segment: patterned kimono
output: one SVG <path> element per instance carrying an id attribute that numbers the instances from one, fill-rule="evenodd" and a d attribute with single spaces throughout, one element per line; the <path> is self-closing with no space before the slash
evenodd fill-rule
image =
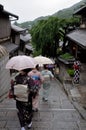
<path id="1" fill-rule="evenodd" d="M 34 80 L 37 85 L 38 83 L 37 87 L 38 86 L 37 88 L 39 88 L 32 100 L 33 111 L 38 111 L 39 103 L 39 91 L 41 87 L 41 83 L 43 82 L 43 78 L 41 74 L 37 69 L 34 69 L 28 73 L 28 77 L 29 76 Z"/>
<path id="2" fill-rule="evenodd" d="M 75 61 L 73 66 L 74 70 L 74 75 L 73 82 L 76 84 L 78 84 L 80 79 L 80 62 L 79 61 Z"/>
<path id="3" fill-rule="evenodd" d="M 18 110 L 18 115 L 21 127 L 25 127 L 24 126 L 31 123 L 32 119 L 32 93 L 29 93 L 28 96 L 28 102 L 25 102 L 17 100 L 16 101 L 16 106 Z M 29 87 L 29 83 L 27 79 L 27 76 L 25 75 L 20 74 L 15 77 L 15 82 L 13 83 L 12 81 L 12 86 L 11 86 L 13 89 L 13 85 L 18 84 L 25 84 L 23 85 L 28 84 L 28 88 Z M 16 99 L 16 97 L 14 98 Z"/>

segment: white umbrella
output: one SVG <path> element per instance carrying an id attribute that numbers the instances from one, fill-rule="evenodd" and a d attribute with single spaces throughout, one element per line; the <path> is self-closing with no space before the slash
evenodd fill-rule
<path id="1" fill-rule="evenodd" d="M 36 66 L 36 62 L 35 62 L 34 58 L 30 57 L 31 56 L 21 55 L 17 55 L 19 56 L 15 56 L 8 60 L 7 64 L 6 65 L 6 69 L 14 69 L 19 71 L 25 69 L 30 68 L 34 68 Z"/>
<path id="2" fill-rule="evenodd" d="M 49 58 L 42 56 L 38 56 L 34 57 L 34 58 L 37 64 L 43 65 L 44 64 L 54 64 L 54 61 L 53 61 Z"/>

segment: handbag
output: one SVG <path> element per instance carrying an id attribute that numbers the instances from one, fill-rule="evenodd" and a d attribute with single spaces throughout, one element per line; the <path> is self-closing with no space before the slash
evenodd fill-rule
<path id="1" fill-rule="evenodd" d="M 14 98 L 14 93 L 12 89 L 9 89 L 8 97 L 10 98 Z"/>

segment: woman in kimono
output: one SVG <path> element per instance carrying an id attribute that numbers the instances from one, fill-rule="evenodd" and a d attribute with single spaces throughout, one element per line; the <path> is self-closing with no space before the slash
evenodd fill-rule
<path id="1" fill-rule="evenodd" d="M 43 82 L 44 81 L 43 76 L 42 76 L 40 71 L 39 70 L 39 66 L 37 65 L 36 67 L 31 70 L 28 74 L 28 76 L 30 76 L 34 81 L 35 85 L 37 89 L 37 90 L 34 97 L 32 99 L 32 107 L 34 108 L 32 108 L 34 112 L 38 112 L 39 102 L 39 93 L 41 86 L 41 85 Z"/>
<path id="2" fill-rule="evenodd" d="M 80 65 L 81 67 L 80 62 L 77 58 L 76 61 L 75 61 L 73 66 L 74 70 L 74 76 L 73 81 L 75 84 L 79 84 L 80 76 Z"/>
<path id="3" fill-rule="evenodd" d="M 25 130 L 26 124 L 28 128 L 31 128 L 32 124 L 32 95 L 33 95 L 29 90 L 28 95 L 28 101 L 26 102 L 18 100 L 18 97 L 17 99 L 15 95 L 14 95 L 16 102 L 16 107 L 18 110 L 18 117 L 20 122 L 21 128 L 21 130 Z M 30 84 L 27 76 L 27 70 L 23 70 L 19 72 L 19 74 L 15 77 L 15 81 L 11 82 L 11 88 L 14 88 L 15 90 L 14 85 L 20 84 L 25 85 L 27 84 L 29 89 Z"/>
<path id="4" fill-rule="evenodd" d="M 50 70 L 49 71 L 47 65 L 44 65 L 44 68 L 41 73 L 42 73 L 43 78 L 44 76 L 43 89 L 43 99 L 42 97 L 43 101 L 48 101 L 49 93 L 50 93 L 51 81 L 54 77 L 54 76 Z"/>

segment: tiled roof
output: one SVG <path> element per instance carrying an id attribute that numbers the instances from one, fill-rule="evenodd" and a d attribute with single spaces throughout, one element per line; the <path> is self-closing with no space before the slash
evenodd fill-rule
<path id="1" fill-rule="evenodd" d="M 13 24 L 11 26 L 12 30 L 15 30 L 13 31 L 22 33 L 27 30 L 20 27 Z"/>
<path id="2" fill-rule="evenodd" d="M 86 49 L 86 29 L 79 29 L 77 30 L 70 32 L 72 33 L 67 34 L 67 37 L 71 40 L 73 41 L 80 46 L 85 49 Z"/>
<path id="3" fill-rule="evenodd" d="M 18 50 L 18 45 L 17 45 L 13 43 L 3 43 L 3 45 L 10 54 L 11 52 L 16 50 L 17 48 Z"/>
<path id="4" fill-rule="evenodd" d="M 20 41 L 21 40 L 25 42 L 27 42 L 31 40 L 31 35 L 30 34 L 22 35 L 21 33 L 20 37 Z"/>
<path id="5" fill-rule="evenodd" d="M 86 6 L 84 6 L 80 8 L 73 13 L 75 15 L 80 15 L 85 14 L 86 16 Z"/>
<path id="6" fill-rule="evenodd" d="M 34 50 L 32 46 L 33 45 L 27 44 L 26 43 L 25 48 L 32 51 Z"/>
<path id="7" fill-rule="evenodd" d="M 0 4 L 0 13 L 6 14 L 6 15 L 14 17 L 18 20 L 19 17 L 16 15 L 5 10 L 4 9 L 3 5 Z"/>

